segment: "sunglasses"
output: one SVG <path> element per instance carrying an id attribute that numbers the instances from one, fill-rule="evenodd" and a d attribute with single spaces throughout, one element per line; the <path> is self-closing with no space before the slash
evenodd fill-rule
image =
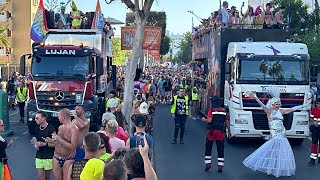
<path id="1" fill-rule="evenodd" d="M 277 104 L 279 103 L 273 105 L 277 106 L 282 106 L 282 104 Z"/>
<path id="2" fill-rule="evenodd" d="M 1 125 L 0 126 L 4 127 L 6 125 L 3 124 Z"/>
<path id="3" fill-rule="evenodd" d="M 320 102 L 317 102 L 316 105 L 320 105 Z"/>

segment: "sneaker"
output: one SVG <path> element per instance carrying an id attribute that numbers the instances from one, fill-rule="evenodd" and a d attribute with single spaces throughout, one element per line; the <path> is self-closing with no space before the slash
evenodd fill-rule
<path id="1" fill-rule="evenodd" d="M 308 161 L 308 166 L 314 166 L 315 164 L 315 159 L 310 159 L 309 163 Z M 318 163 L 319 163 L 319 162 L 318 161 Z"/>
<path id="2" fill-rule="evenodd" d="M 205 164 L 205 171 L 209 171 L 211 168 L 211 164 L 209 163 L 207 164 Z"/>
<path id="3" fill-rule="evenodd" d="M 180 144 L 184 144 L 184 143 L 183 139 L 180 139 Z"/>
<path id="4" fill-rule="evenodd" d="M 222 167 L 218 168 L 218 172 L 221 173 L 222 172 L 222 168 L 220 168 Z"/>
<path id="5" fill-rule="evenodd" d="M 173 139 L 172 144 L 177 144 L 177 139 Z"/>

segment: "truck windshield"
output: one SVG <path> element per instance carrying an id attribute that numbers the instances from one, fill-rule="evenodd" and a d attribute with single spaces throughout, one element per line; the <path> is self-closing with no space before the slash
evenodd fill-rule
<path id="1" fill-rule="evenodd" d="M 302 60 L 303 59 L 286 58 L 276 57 L 268 58 L 258 57 L 249 58 L 241 59 L 239 61 L 238 71 L 237 82 L 241 84 L 281 84 L 296 85 L 294 84 L 308 85 L 309 81 L 309 73 L 308 62 L 306 59 Z"/>
<path id="2" fill-rule="evenodd" d="M 54 76 L 69 76 L 82 75 L 84 76 L 88 74 L 89 70 L 89 58 L 88 56 L 84 57 L 70 56 L 67 57 L 63 56 L 37 56 L 32 59 L 32 65 L 31 70 L 33 75 L 36 76 L 47 76 L 45 75 Z"/>

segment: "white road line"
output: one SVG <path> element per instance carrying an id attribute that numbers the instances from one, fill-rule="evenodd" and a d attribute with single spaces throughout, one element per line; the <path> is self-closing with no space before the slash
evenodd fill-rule
<path id="1" fill-rule="evenodd" d="M 28 133 L 28 131 L 21 133 L 24 134 L 24 135 Z"/>
<path id="2" fill-rule="evenodd" d="M 8 117 L 15 115 L 19 113 L 20 112 L 16 112 L 8 115 L 10 116 Z"/>

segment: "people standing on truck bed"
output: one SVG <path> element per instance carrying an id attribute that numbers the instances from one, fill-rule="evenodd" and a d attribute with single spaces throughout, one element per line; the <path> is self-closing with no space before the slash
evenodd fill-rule
<path id="1" fill-rule="evenodd" d="M 72 20 L 72 24 L 71 28 L 74 29 L 80 29 L 81 24 L 81 20 L 82 18 L 85 14 L 79 10 L 78 9 L 74 1 L 72 0 L 71 4 L 71 8 L 72 10 L 70 14 L 70 16 Z"/>
<path id="2" fill-rule="evenodd" d="M 70 15 L 65 13 L 65 6 L 61 6 L 60 9 L 60 13 L 56 13 L 55 16 L 55 28 L 62 29 L 70 29 L 71 19 Z"/>

